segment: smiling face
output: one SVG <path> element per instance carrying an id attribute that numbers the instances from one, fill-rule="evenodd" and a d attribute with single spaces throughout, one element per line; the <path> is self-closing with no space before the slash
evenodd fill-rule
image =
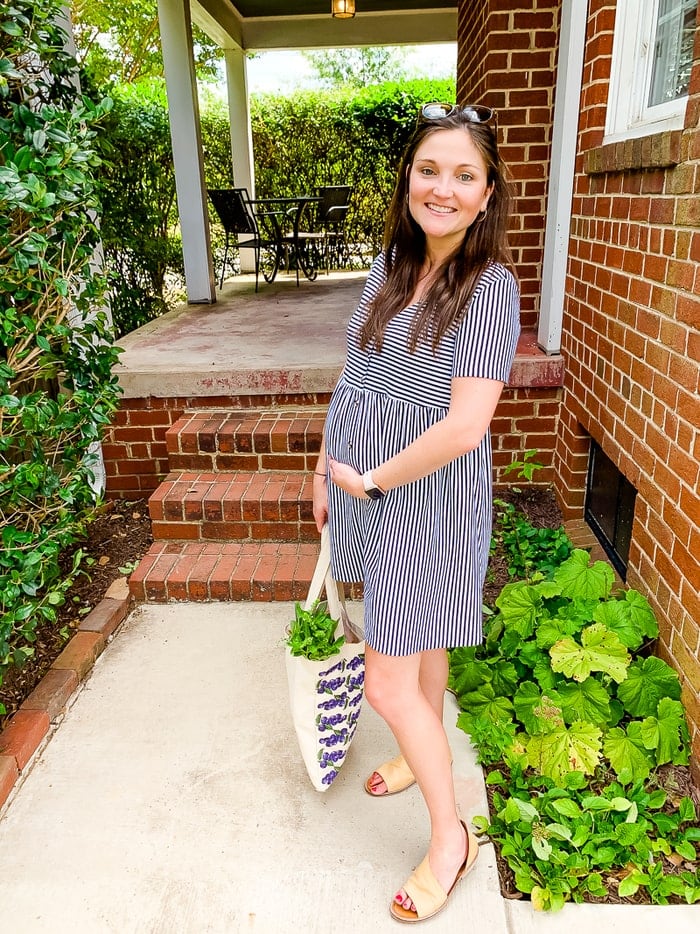
<path id="1" fill-rule="evenodd" d="M 428 251 L 441 256 L 451 253 L 461 244 L 468 229 L 487 205 L 493 186 L 488 184 L 488 171 L 485 161 L 475 145 L 468 131 L 460 129 L 435 130 L 426 136 L 418 147 L 408 173 L 409 200 L 408 205 L 411 216 L 424 232 Z"/>

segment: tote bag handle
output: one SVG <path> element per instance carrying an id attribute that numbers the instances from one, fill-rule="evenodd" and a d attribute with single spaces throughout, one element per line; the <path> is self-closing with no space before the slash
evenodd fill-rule
<path id="1" fill-rule="evenodd" d="M 345 605 L 345 595 L 343 585 L 335 581 L 331 574 L 330 534 L 327 523 L 322 526 L 320 552 L 303 609 L 308 611 L 321 596 L 325 587 L 326 599 L 329 615 L 334 619 L 339 620 L 343 627 L 347 642 L 355 643 L 363 639 L 363 633 L 350 621 Z"/>

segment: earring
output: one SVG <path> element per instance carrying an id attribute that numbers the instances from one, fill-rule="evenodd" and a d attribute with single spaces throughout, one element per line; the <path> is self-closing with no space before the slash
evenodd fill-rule
<path id="1" fill-rule="evenodd" d="M 486 219 L 488 211 L 488 207 L 482 211 L 480 211 L 477 217 L 474 222 L 475 225 L 481 224 Z"/>

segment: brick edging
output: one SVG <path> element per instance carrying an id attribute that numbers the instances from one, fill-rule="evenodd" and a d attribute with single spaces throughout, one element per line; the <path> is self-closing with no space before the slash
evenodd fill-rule
<path id="1" fill-rule="evenodd" d="M 0 808 L 4 805 L 23 771 L 49 732 L 52 722 L 65 711 L 72 696 L 85 679 L 117 628 L 126 617 L 135 600 L 128 590 L 128 578 L 120 578 L 112 583 L 101 602 L 82 620 L 76 632 L 33 691 L 11 718 L 0 734 Z"/>

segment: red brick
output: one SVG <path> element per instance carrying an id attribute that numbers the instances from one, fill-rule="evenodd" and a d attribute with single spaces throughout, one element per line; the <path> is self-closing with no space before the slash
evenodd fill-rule
<path id="1" fill-rule="evenodd" d="M 162 522 L 158 521 L 152 523 L 153 534 L 155 539 L 182 540 L 194 541 L 200 538 L 200 527 L 198 523 L 175 522 Z"/>
<path id="2" fill-rule="evenodd" d="M 51 722 L 63 712 L 70 698 L 79 684 L 79 680 L 75 671 L 67 669 L 61 670 L 50 668 L 43 677 L 37 686 L 23 703 L 20 709 L 46 711 Z"/>
<path id="3" fill-rule="evenodd" d="M 19 776 L 16 759 L 11 756 L 0 756 L 0 808 L 5 803 L 11 792 Z"/>
<path id="4" fill-rule="evenodd" d="M 188 580 L 188 598 L 196 601 L 209 599 L 208 581 L 210 575 L 214 569 L 218 558 L 214 555 L 200 555 L 195 564 Z"/>
<path id="5" fill-rule="evenodd" d="M 229 555 L 221 555 L 216 564 L 209 578 L 209 595 L 212 600 L 220 600 L 225 601 L 231 599 L 231 580 L 238 560 L 237 557 Z"/>
<path id="6" fill-rule="evenodd" d="M 106 639 L 100 632 L 77 632 L 71 639 L 66 647 L 53 663 L 52 668 L 59 670 L 73 670 L 77 675 L 79 680 L 83 679 L 93 666 L 96 659 L 105 647 Z"/>
<path id="7" fill-rule="evenodd" d="M 0 756 L 6 756 L 13 757 L 20 771 L 25 767 L 34 754 L 48 732 L 50 721 L 48 713 L 44 710 L 20 710 L 13 715 L 0 735 Z"/>
<path id="8" fill-rule="evenodd" d="M 251 528 L 249 524 L 244 522 L 208 522 L 206 521 L 201 524 L 201 537 L 208 540 L 212 539 L 217 541 L 226 540 L 248 540 L 251 536 Z"/>
<path id="9" fill-rule="evenodd" d="M 116 599 L 105 596 L 100 602 L 80 623 L 79 631 L 100 633 L 106 640 L 111 636 L 127 615 L 130 603 L 128 598 Z"/>
<path id="10" fill-rule="evenodd" d="M 172 567 L 168 573 L 165 582 L 165 586 L 167 593 L 167 599 L 172 600 L 186 600 L 188 597 L 188 589 L 187 582 L 196 563 L 198 555 L 183 554 Z"/>
<path id="11" fill-rule="evenodd" d="M 258 456 L 253 454 L 249 455 L 241 454 L 224 454 L 220 453 L 216 455 L 215 464 L 218 470 L 233 470 L 256 471 L 258 468 Z"/>

